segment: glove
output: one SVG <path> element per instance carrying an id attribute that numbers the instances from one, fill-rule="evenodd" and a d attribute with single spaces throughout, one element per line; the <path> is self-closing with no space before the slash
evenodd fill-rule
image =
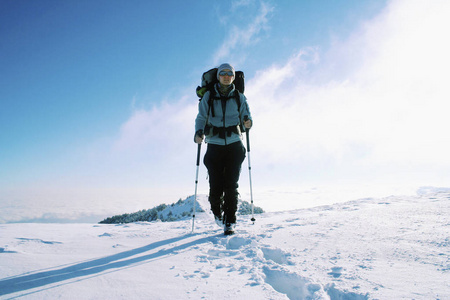
<path id="1" fill-rule="evenodd" d="M 203 141 L 204 137 L 203 130 L 198 130 L 195 134 L 194 138 L 194 142 L 198 144 L 201 144 Z"/>

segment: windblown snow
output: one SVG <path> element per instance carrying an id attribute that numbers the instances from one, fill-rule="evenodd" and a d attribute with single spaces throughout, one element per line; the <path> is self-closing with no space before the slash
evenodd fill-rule
<path id="1" fill-rule="evenodd" d="M 205 195 L 198 198 L 206 212 L 196 214 L 195 231 L 191 234 L 192 220 L 169 222 L 143 222 L 118 225 L 94 224 L 0 224 L 0 299 L 356 299 L 450 299 L 450 190 L 421 190 L 417 196 L 395 196 L 379 199 L 370 198 L 315 208 L 257 215 L 255 225 L 250 220 L 250 216 L 239 216 L 236 235 L 225 237 L 208 213 Z"/>

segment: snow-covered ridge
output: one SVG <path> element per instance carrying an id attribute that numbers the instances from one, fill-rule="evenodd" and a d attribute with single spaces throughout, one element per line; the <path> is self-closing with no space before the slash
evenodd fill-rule
<path id="1" fill-rule="evenodd" d="M 394 196 L 383 198 L 369 198 L 338 204 L 298 210 L 259 214 L 254 225 L 248 216 L 239 216 L 236 236 L 224 237 L 221 230 L 215 225 L 207 211 L 197 214 L 195 232 L 191 234 L 191 219 L 174 222 L 142 222 L 127 224 L 0 224 L 0 299 L 230 299 L 326 299 L 331 300 L 376 299 L 450 299 L 450 191 L 429 191 L 417 196 Z"/>
<path id="2" fill-rule="evenodd" d="M 174 203 L 169 205 L 163 204 L 157 206 L 151 209 L 141 210 L 134 213 L 128 213 L 109 217 L 100 222 L 102 224 L 119 224 L 135 222 L 148 221 L 146 222 L 157 221 L 170 222 L 184 220 L 192 217 L 194 208 L 193 201 L 195 196 L 191 196 L 183 200 L 181 199 Z M 206 195 L 199 195 L 197 199 L 195 207 L 196 213 L 201 212 L 209 211 L 209 205 Z M 251 214 L 251 205 L 246 201 L 239 199 L 237 215 L 246 215 Z M 254 213 L 259 214 L 264 212 L 262 208 L 254 206 Z"/>

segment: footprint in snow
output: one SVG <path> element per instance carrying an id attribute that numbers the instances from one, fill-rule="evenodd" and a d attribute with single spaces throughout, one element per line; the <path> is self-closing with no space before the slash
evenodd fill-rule
<path id="1" fill-rule="evenodd" d="M 266 266 L 262 268 L 265 276 L 265 282 L 271 286 L 277 291 L 281 293 L 286 294 L 288 298 L 292 300 L 295 299 L 321 299 L 325 298 L 325 292 L 322 286 L 318 284 L 313 283 L 308 279 L 303 277 L 298 274 L 289 272 L 289 271 L 277 268 L 270 268 Z"/>
<path id="2" fill-rule="evenodd" d="M 332 267 L 331 270 L 331 272 L 327 273 L 329 275 L 335 278 L 339 278 L 342 274 L 343 268 L 341 267 Z"/>
<path id="3" fill-rule="evenodd" d="M 261 247 L 261 251 L 263 252 L 263 255 L 266 260 L 270 260 L 278 264 L 293 265 L 293 263 L 288 258 L 292 255 L 288 253 L 287 253 L 280 249 L 276 248 Z"/>
<path id="4" fill-rule="evenodd" d="M 231 238 L 227 239 L 226 245 L 226 249 L 229 250 L 237 250 L 247 245 L 251 244 L 252 240 L 250 239 L 237 236 L 232 236 Z"/>

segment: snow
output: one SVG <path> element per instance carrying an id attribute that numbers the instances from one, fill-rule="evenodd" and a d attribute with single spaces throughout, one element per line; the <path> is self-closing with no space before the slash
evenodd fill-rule
<path id="1" fill-rule="evenodd" d="M 194 234 L 191 219 L 173 222 L 143 222 L 117 225 L 103 224 L 48 224 L 28 223 L 0 224 L 0 299 L 284 299 L 450 299 L 450 189 L 423 188 L 416 196 L 392 196 L 384 198 L 369 198 L 325 206 L 256 215 L 256 221 L 253 225 L 248 215 L 238 217 L 237 234 L 225 237 L 212 219 L 204 195 L 199 196 L 199 202 L 206 212 L 196 214 Z"/>

